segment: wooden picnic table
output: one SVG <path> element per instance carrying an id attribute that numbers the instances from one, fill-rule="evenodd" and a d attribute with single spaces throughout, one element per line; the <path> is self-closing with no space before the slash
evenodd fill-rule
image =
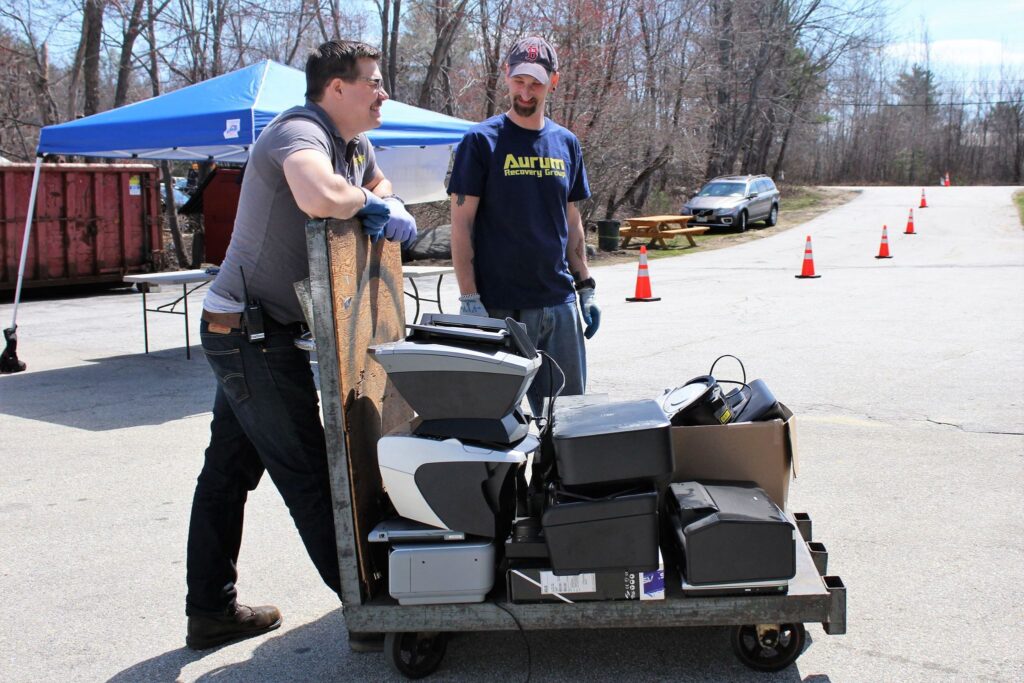
<path id="1" fill-rule="evenodd" d="M 662 247 L 667 247 L 666 239 L 671 239 L 679 235 L 685 236 L 692 247 L 697 246 L 692 236 L 704 234 L 710 227 L 704 226 L 687 227 L 687 223 L 694 217 L 687 215 L 658 215 L 625 219 L 624 224 L 620 229 L 620 235 L 623 239 L 622 247 L 626 247 L 632 238 L 650 238 L 649 246 L 654 246 L 656 243 Z"/>

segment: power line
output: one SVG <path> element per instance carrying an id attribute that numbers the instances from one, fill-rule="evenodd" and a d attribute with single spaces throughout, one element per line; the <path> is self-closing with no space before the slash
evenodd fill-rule
<path id="1" fill-rule="evenodd" d="M 982 101 L 964 102 L 944 102 L 922 103 L 897 103 L 875 102 L 843 102 L 826 100 L 825 103 L 834 106 L 877 107 L 929 107 L 938 109 L 956 106 L 956 107 L 977 106 L 987 105 L 991 106 L 1004 105 L 1018 105 L 1023 102 L 1020 100 Z"/>

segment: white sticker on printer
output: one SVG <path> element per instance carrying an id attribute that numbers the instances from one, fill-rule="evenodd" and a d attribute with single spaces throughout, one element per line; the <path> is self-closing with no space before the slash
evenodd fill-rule
<path id="1" fill-rule="evenodd" d="M 585 573 L 567 576 L 557 576 L 547 571 L 540 571 L 541 594 L 558 594 L 591 593 L 596 592 L 596 573 Z"/>

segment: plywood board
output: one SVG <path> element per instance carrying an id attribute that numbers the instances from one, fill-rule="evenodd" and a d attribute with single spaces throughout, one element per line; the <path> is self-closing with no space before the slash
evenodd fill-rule
<path id="1" fill-rule="evenodd" d="M 411 419 L 413 412 L 394 388 L 383 369 L 367 350 L 370 346 L 403 338 L 405 334 L 405 319 L 400 245 L 382 240 L 372 245 L 356 221 L 328 220 L 327 239 L 337 352 L 340 396 L 343 412 L 354 532 L 363 594 L 371 597 L 378 592 L 386 558 L 382 554 L 375 557 L 371 551 L 382 550 L 368 543 L 367 535 L 381 518 L 384 496 L 377 462 L 376 443 L 381 435 Z"/>

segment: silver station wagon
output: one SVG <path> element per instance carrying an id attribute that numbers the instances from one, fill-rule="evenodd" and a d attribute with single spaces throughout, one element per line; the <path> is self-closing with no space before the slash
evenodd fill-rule
<path id="1" fill-rule="evenodd" d="M 762 220 L 767 227 L 775 225 L 778 217 L 780 194 L 771 178 L 765 175 L 750 175 L 746 176 L 722 176 L 709 181 L 699 192 L 683 205 L 681 213 L 695 216 L 690 225 L 703 225 L 738 228 L 741 233 L 746 230 L 750 222 Z"/>

